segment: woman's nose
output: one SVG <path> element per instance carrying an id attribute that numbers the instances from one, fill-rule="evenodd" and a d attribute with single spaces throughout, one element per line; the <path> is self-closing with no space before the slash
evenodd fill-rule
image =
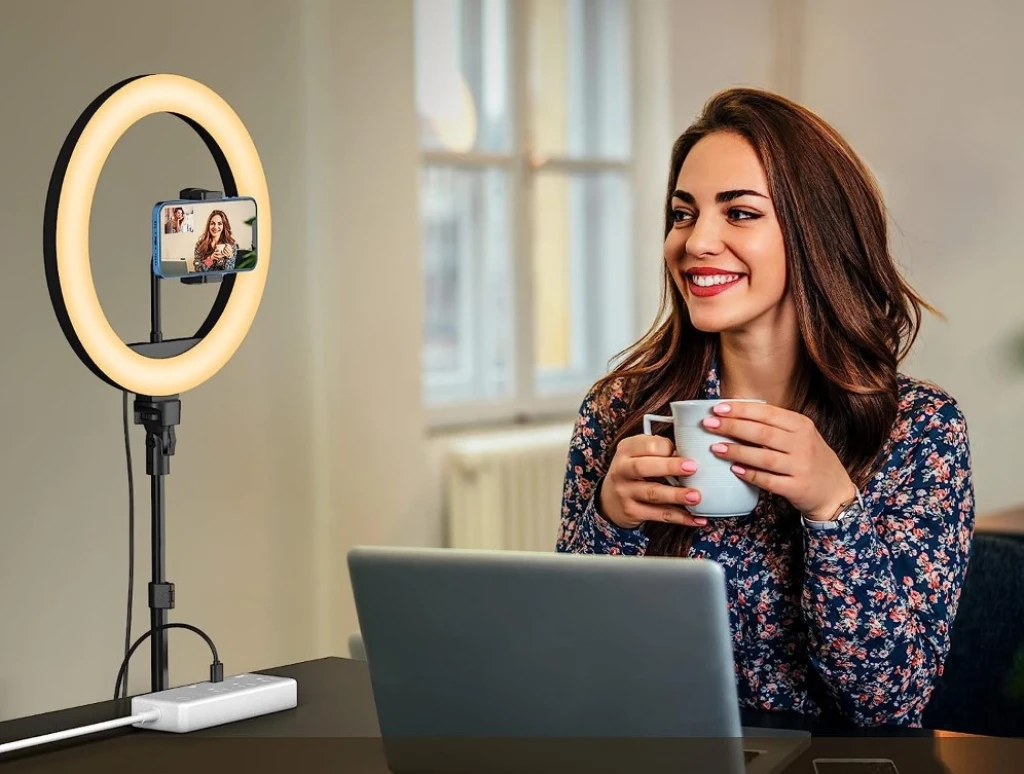
<path id="1" fill-rule="evenodd" d="M 722 250 L 722 238 L 718 222 L 713 218 L 704 215 L 697 218 L 686 242 L 686 250 L 688 254 L 695 256 L 707 254 L 716 254 Z"/>

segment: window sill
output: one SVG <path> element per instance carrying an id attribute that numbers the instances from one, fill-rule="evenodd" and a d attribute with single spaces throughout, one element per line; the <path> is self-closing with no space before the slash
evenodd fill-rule
<path id="1" fill-rule="evenodd" d="M 519 408 L 505 404 L 481 404 L 471 405 L 459 404 L 442 407 L 427 407 L 426 412 L 426 434 L 428 438 L 458 434 L 534 428 L 542 426 L 573 424 L 577 416 L 581 397 L 574 395 L 572 399 L 563 399 L 528 408 Z"/>

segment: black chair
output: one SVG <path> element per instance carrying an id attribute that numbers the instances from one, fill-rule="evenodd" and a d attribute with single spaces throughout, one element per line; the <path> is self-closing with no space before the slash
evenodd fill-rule
<path id="1" fill-rule="evenodd" d="M 951 631 L 951 645 L 943 675 L 938 681 L 923 717 L 924 728 L 998 736 L 1024 736 L 1024 541 L 1014 537 L 980 533 L 975 536 L 957 615 Z"/>

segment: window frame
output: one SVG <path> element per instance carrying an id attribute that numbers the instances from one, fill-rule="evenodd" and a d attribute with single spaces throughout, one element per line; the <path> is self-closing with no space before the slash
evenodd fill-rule
<path id="1" fill-rule="evenodd" d="M 629 111 L 631 127 L 625 158 L 620 160 L 539 154 L 531 147 L 529 85 L 529 4 L 511 0 L 507 6 L 508 69 L 511 74 L 510 93 L 512 112 L 511 149 L 508 153 L 471 151 L 463 152 L 418 148 L 418 173 L 429 167 L 475 170 L 498 168 L 507 173 L 510 271 L 512 282 L 512 387 L 510 397 L 488 400 L 463 400 L 438 406 L 426 402 L 425 389 L 421 388 L 427 430 L 437 432 L 469 428 L 566 420 L 575 417 L 586 387 L 575 387 L 553 395 L 537 394 L 534 365 L 533 230 L 531 211 L 534 179 L 545 173 L 591 173 L 614 172 L 622 175 L 632 210 L 637 199 L 637 43 L 637 0 L 623 0 L 629 32 Z M 631 249 L 638 243 L 636 218 L 631 218 L 626 242 Z M 639 278 L 635 260 L 631 259 L 626 272 L 634 286 Z M 631 287 L 628 302 L 634 311 L 629 322 L 636 323 L 636 287 Z M 426 374 L 421 364 L 421 380 Z"/>

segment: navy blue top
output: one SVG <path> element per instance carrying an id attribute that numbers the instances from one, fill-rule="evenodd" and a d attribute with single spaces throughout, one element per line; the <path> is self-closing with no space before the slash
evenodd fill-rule
<path id="1" fill-rule="evenodd" d="M 966 422 L 955 401 L 938 387 L 900 374 L 899 411 L 884 451 L 885 463 L 861 493 L 867 510 L 833 531 L 809 530 L 786 500 L 763 493 L 756 510 L 747 518 L 715 520 L 696 530 L 689 556 L 717 561 L 725 569 L 739 700 L 744 709 L 839 714 L 859 725 L 919 725 L 937 675 L 941 674 L 968 560 L 974 525 L 974 496 Z M 607 520 L 596 509 L 595 494 L 614 454 L 609 442 L 626 410 L 620 385 L 600 396 L 592 389 L 582 403 L 570 446 L 557 548 L 561 552 L 643 555 L 648 544 L 642 528 L 622 529 Z M 715 368 L 708 373 L 701 398 L 719 398 L 720 383 Z"/>

